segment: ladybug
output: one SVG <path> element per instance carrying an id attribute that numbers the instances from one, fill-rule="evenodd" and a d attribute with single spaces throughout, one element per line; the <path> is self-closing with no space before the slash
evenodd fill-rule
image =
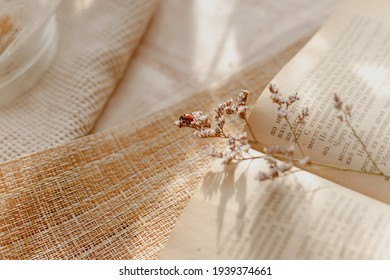
<path id="1" fill-rule="evenodd" d="M 193 122 L 194 118 L 193 120 L 193 115 L 191 114 L 185 114 L 181 116 L 180 117 L 180 121 L 182 121 L 189 124 Z"/>

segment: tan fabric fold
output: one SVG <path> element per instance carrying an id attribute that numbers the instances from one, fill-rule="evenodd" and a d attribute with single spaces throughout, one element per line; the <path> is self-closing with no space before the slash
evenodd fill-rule
<path id="1" fill-rule="evenodd" d="M 0 161 L 7 160 L 66 142 L 85 135 L 90 132 L 110 95 L 115 89 L 127 65 L 129 60 L 145 31 L 156 5 L 156 0 L 125 0 L 103 1 L 95 0 L 87 1 L 65 0 L 58 9 L 59 45 L 54 61 L 44 76 L 33 88 L 4 107 L 0 108 Z"/>
<path id="2" fill-rule="evenodd" d="M 200 93 L 182 103 L 138 121 L 104 132 L 84 137 L 64 145 L 52 148 L 0 164 L 0 258 L 5 259 L 155 259 L 162 249 L 180 214 L 197 186 L 208 169 L 211 159 L 203 155 L 202 148 L 208 141 L 196 139 L 188 129 L 179 129 L 172 124 L 181 114 L 200 109 L 212 113 L 215 106 L 223 99 L 236 95 L 242 89 L 248 89 L 253 92 L 249 100 L 252 104 L 270 80 L 280 69 L 301 47 L 305 39 L 271 59 L 243 71 L 217 87 Z M 235 128 L 240 128 L 241 123 L 234 123 Z"/>

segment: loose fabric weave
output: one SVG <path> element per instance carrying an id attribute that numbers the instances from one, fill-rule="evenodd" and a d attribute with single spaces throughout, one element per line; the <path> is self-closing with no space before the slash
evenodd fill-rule
<path id="1" fill-rule="evenodd" d="M 299 42 L 274 58 L 248 69 L 232 78 L 222 86 L 200 93 L 169 109 L 154 114 L 142 120 L 108 131 L 84 137 L 64 145 L 52 148 L 0 164 L 0 258 L 5 259 L 155 259 L 162 249 L 180 214 L 197 186 L 207 171 L 211 160 L 201 152 L 206 141 L 194 137 L 189 129 L 179 129 L 172 124 L 181 114 L 199 109 L 212 113 L 215 106 L 222 100 L 235 95 L 242 89 L 250 89 L 252 94 L 248 102 L 253 103 L 270 80 L 301 46 L 303 42 Z M 233 124 L 238 128 L 242 125 L 239 122 Z"/>
<path id="2" fill-rule="evenodd" d="M 67 142 L 90 132 L 103 107 L 119 81 L 128 63 L 130 57 L 145 31 L 156 5 L 156 0 L 139 0 L 87 1 L 67 0 L 62 2 L 58 10 L 59 40 L 59 47 L 55 58 L 49 70 L 36 86 L 6 106 L 0 108 L 0 161 L 11 159 L 15 157 Z"/>

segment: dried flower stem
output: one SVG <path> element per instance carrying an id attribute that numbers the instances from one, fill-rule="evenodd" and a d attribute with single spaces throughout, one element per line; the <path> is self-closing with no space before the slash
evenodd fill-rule
<path id="1" fill-rule="evenodd" d="M 372 157 L 366 146 L 357 133 L 346 116 L 345 117 L 345 121 L 347 125 L 351 130 L 354 135 L 355 139 L 356 138 L 363 148 L 368 158 L 379 173 L 378 175 L 381 175 L 389 179 L 390 177 L 390 176 L 386 175 L 378 166 Z M 371 174 L 375 174 L 377 173 L 365 172 Z"/>
<path id="2" fill-rule="evenodd" d="M 336 95 L 335 100 L 336 104 L 335 105 L 336 109 L 340 110 L 342 115 L 337 116 L 341 121 L 345 121 L 347 125 L 351 130 L 355 137 L 362 146 L 367 156 L 374 166 L 378 172 L 369 172 L 364 170 L 348 168 L 340 167 L 321 163 L 317 162 L 310 162 L 312 167 L 321 167 L 321 169 L 326 169 L 344 171 L 348 171 L 358 173 L 375 175 L 384 177 L 388 179 L 390 178 L 390 176 L 386 175 L 378 166 L 372 157 L 368 150 L 366 146 L 350 123 L 349 118 L 351 115 L 351 111 L 352 107 L 348 105 L 343 105 L 340 98 Z M 304 152 L 298 137 L 297 138 L 296 132 L 299 126 L 305 122 L 298 122 L 295 128 L 293 126 L 290 121 L 287 109 L 280 117 L 285 120 L 294 138 L 294 141 L 297 145 L 301 153 L 305 158 L 305 152 Z M 256 138 L 250 125 L 246 118 L 245 120 L 248 129 L 253 139 L 252 143 L 259 147 L 263 152 L 264 148 Z M 272 94 L 278 94 L 278 90 L 273 84 L 269 88 Z M 275 102 L 280 106 L 284 103 L 279 94 Z M 279 155 L 272 154 L 273 157 L 280 160 L 286 160 L 287 158 L 283 156 Z M 296 159 L 291 160 L 296 163 L 300 162 L 300 160 Z M 302 117 L 300 120 L 304 119 Z"/>
<path id="3" fill-rule="evenodd" d="M 322 170 L 328 170 L 343 171 L 347 171 L 365 174 L 367 174 L 367 172 L 362 170 L 346 168 L 329 165 L 315 162 L 312 162 L 311 165 L 315 167 L 322 167 L 320 168 L 313 168 L 311 169 Z M 252 156 L 248 158 L 244 158 L 241 160 L 248 160 L 263 159 L 267 157 L 265 156 Z M 281 156 L 277 155 L 273 155 L 273 157 L 279 160 L 285 160 L 288 158 Z M 373 175 L 389 177 L 381 173 L 368 173 L 368 174 Z M 298 163 L 299 163 L 299 159 L 293 159 L 293 162 Z"/>
<path id="4" fill-rule="evenodd" d="M 335 94 L 333 99 L 335 108 L 338 112 L 337 118 L 341 121 L 346 123 L 351 130 L 354 136 L 362 146 L 365 153 L 377 171 L 378 172 L 372 172 L 364 170 L 340 167 L 317 162 L 312 162 L 310 158 L 306 155 L 297 135 L 297 130 L 300 126 L 305 124 L 306 119 L 309 115 L 309 108 L 303 107 L 293 123 L 296 124 L 294 128 L 289 115 L 289 107 L 294 103 L 299 100 L 298 94 L 291 95 L 284 99 L 275 85 L 270 84 L 268 88 L 271 93 L 271 98 L 274 103 L 278 105 L 278 118 L 283 119 L 286 123 L 293 136 L 293 141 L 298 147 L 302 156 L 300 159 L 294 157 L 294 145 L 284 147 L 276 146 L 264 146 L 257 140 L 251 126 L 248 121 L 246 114 L 247 109 L 246 102 L 249 92 L 245 90 L 241 91 L 235 101 L 231 99 L 221 102 L 215 110 L 215 114 L 214 118 L 215 126 L 212 127 L 208 115 L 200 111 L 182 115 L 174 124 L 179 128 L 186 127 L 195 129 L 194 135 L 201 138 L 220 138 L 227 139 L 227 145 L 223 150 L 219 150 L 211 145 L 207 147 L 209 151 L 209 155 L 214 157 L 221 158 L 224 164 L 228 164 L 233 161 L 242 161 L 247 160 L 262 159 L 268 163 L 268 172 L 259 171 L 258 177 L 259 181 L 272 180 L 282 175 L 290 174 L 293 164 L 298 164 L 301 166 L 310 166 L 310 168 L 318 170 L 329 170 L 348 171 L 358 173 L 380 176 L 390 179 L 390 176 L 385 174 L 379 167 L 372 157 L 366 146 L 352 126 L 350 121 L 352 109 L 350 105 L 344 104 L 340 98 Z M 225 116 L 235 115 L 244 120 L 250 134 L 252 140 L 248 140 L 246 131 L 235 136 L 230 134 L 226 134 L 224 130 L 225 120 Z M 250 144 L 257 146 L 259 151 L 265 154 L 260 156 L 254 156 L 249 153 Z"/>
<path id="5" fill-rule="evenodd" d="M 366 174 L 370 174 L 380 176 L 390 177 L 381 172 L 379 173 L 368 173 L 367 171 L 356 169 L 340 167 L 321 163 L 317 162 L 311 162 L 311 166 L 314 167 L 323 167 L 321 168 L 313 168 L 315 169 L 328 170 L 332 170 L 347 171 Z M 262 152 L 263 152 L 264 146 L 259 143 L 256 139 L 250 126 L 248 122 L 246 124 L 251 135 L 254 140 L 249 142 L 260 147 Z M 277 159 L 283 161 L 287 159 L 288 158 L 281 155 L 279 155 L 273 154 L 272 156 Z M 265 156 L 251 156 L 253 157 L 242 159 L 245 160 L 263 159 Z M 300 159 L 292 159 L 293 162 L 298 163 L 299 163 Z M 291 130 L 291 125 L 290 128 Z"/>
<path id="6" fill-rule="evenodd" d="M 290 129 L 292 133 L 294 138 L 294 142 L 298 145 L 298 147 L 303 157 L 305 157 L 306 156 L 302 148 L 298 138 L 296 134 L 296 130 L 300 124 L 297 124 L 296 128 L 294 129 L 287 116 L 285 116 L 284 119 L 285 119 L 287 124 L 288 124 L 289 128 Z"/>

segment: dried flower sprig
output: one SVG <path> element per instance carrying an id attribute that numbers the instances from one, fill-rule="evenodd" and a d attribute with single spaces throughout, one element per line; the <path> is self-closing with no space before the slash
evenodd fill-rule
<path id="1" fill-rule="evenodd" d="M 241 160 L 245 158 L 244 153 L 248 153 L 250 146 L 247 137 L 247 133 L 244 132 L 237 135 L 237 136 L 225 134 L 224 130 L 225 122 L 225 115 L 231 115 L 235 114 L 242 119 L 246 119 L 246 113 L 248 108 L 246 104 L 249 91 L 245 90 L 242 90 L 234 102 L 232 98 L 220 103 L 215 110 L 214 120 L 215 126 L 211 128 L 211 123 L 207 114 L 200 111 L 198 111 L 182 115 L 174 124 L 179 128 L 186 127 L 195 129 L 194 135 L 201 138 L 209 138 L 214 137 L 227 139 L 227 146 L 222 150 L 217 150 L 214 146 L 210 145 L 207 146 L 208 154 L 213 157 L 222 158 L 224 164 L 228 164 L 234 160 Z"/>
<path id="2" fill-rule="evenodd" d="M 372 173 L 362 170 L 358 170 L 333 166 L 312 161 L 309 156 L 305 154 L 296 132 L 300 125 L 305 125 L 306 120 L 309 116 L 309 108 L 302 107 L 292 123 L 289 109 L 292 105 L 300 100 L 298 94 L 290 95 L 285 99 L 275 84 L 270 84 L 268 87 L 272 101 L 277 107 L 279 119 L 285 120 L 294 138 L 293 141 L 298 147 L 302 158 L 296 157 L 294 145 L 284 146 L 272 146 L 264 147 L 257 141 L 251 128 L 247 120 L 247 98 L 250 92 L 246 90 L 241 91 L 235 101 L 231 98 L 219 104 L 215 110 L 214 121 L 215 125 L 212 127 L 209 116 L 201 111 L 194 112 L 182 115 L 174 124 L 179 128 L 186 127 L 195 129 L 194 135 L 201 138 L 208 138 L 213 137 L 226 139 L 227 143 L 226 147 L 220 150 L 212 145 L 205 146 L 209 156 L 221 158 L 223 164 L 228 164 L 234 161 L 250 160 L 260 158 L 266 161 L 269 170 L 260 170 L 257 177 L 260 181 L 272 180 L 283 175 L 289 174 L 292 168 L 294 163 L 307 168 L 311 167 L 318 168 L 357 172 L 384 176 L 387 180 L 390 178 L 381 171 L 371 156 L 364 143 L 360 138 L 350 123 L 350 119 L 352 116 L 352 106 L 344 104 L 339 96 L 335 94 L 333 99 L 335 108 L 338 112 L 337 117 L 340 121 L 346 122 L 361 145 L 378 172 Z M 224 127 L 226 123 L 226 116 L 235 115 L 244 120 L 247 126 L 253 140 L 249 141 L 246 133 L 244 132 L 235 136 L 224 132 Z M 250 144 L 255 144 L 264 155 L 255 157 L 249 154 Z"/>
<path id="3" fill-rule="evenodd" d="M 295 121 L 297 125 L 294 127 L 290 121 L 289 114 L 289 107 L 300 99 L 297 93 L 288 96 L 287 101 L 283 98 L 275 84 L 269 84 L 268 88 L 271 94 L 270 96 L 273 102 L 278 105 L 278 118 L 285 120 L 289 127 L 292 133 L 294 138 L 294 142 L 297 144 L 302 155 L 305 157 L 305 154 L 301 146 L 297 136 L 296 132 L 299 126 L 305 124 L 305 120 L 309 115 L 309 110 L 306 106 L 301 108 L 301 113 L 297 116 Z"/>
<path id="4" fill-rule="evenodd" d="M 203 113 L 202 111 L 198 111 L 182 115 L 179 120 L 174 123 L 179 128 L 185 127 L 189 127 L 195 129 L 194 135 L 201 138 L 219 137 L 226 138 L 230 138 L 225 133 L 223 129 L 225 124 L 225 114 L 229 115 L 236 114 L 239 118 L 244 119 L 246 118 L 246 114 L 248 107 L 246 106 L 247 98 L 249 91 L 243 89 L 239 94 L 235 103 L 232 98 L 227 100 L 228 101 L 221 102 L 215 110 L 215 114 L 214 119 L 215 123 L 215 127 L 211 129 L 211 123 L 207 114 Z"/>
<path id="5" fill-rule="evenodd" d="M 235 101 L 231 98 L 220 103 L 215 110 L 215 114 L 213 118 L 215 124 L 213 128 L 208 115 L 200 111 L 184 114 L 174 124 L 180 128 L 186 127 L 194 129 L 194 135 L 201 138 L 209 138 L 213 137 L 226 139 L 227 141 L 225 148 L 219 149 L 212 145 L 206 145 L 207 154 L 212 157 L 221 158 L 223 164 L 228 164 L 234 161 L 238 161 L 259 158 L 263 158 L 267 163 L 269 168 L 267 171 L 259 173 L 259 180 L 273 179 L 287 173 L 293 167 L 293 160 L 294 146 L 285 147 L 273 146 L 262 149 L 266 156 L 254 157 L 249 154 L 250 145 L 246 131 L 236 135 L 226 134 L 224 128 L 226 122 L 226 118 L 232 115 L 236 115 L 247 123 L 247 99 L 250 91 L 242 90 L 238 95 Z M 298 99 L 298 96 L 291 97 L 286 101 L 281 101 L 280 106 L 285 106 L 287 108 Z M 283 158 L 283 162 L 279 162 L 274 156 L 278 156 Z"/>
<path id="6" fill-rule="evenodd" d="M 273 146 L 265 147 L 263 150 L 266 156 L 265 159 L 268 165 L 268 171 L 259 171 L 257 178 L 261 181 L 263 181 L 275 178 L 285 174 L 290 171 L 293 166 L 293 157 L 295 148 L 292 144 L 291 146 Z M 284 157 L 284 162 L 278 162 L 274 157 L 278 155 Z"/>
<path id="7" fill-rule="evenodd" d="M 335 108 L 338 112 L 337 117 L 340 121 L 345 122 L 352 132 L 354 136 L 360 144 L 362 147 L 366 155 L 373 165 L 377 171 L 378 173 L 376 174 L 383 176 L 387 179 L 390 179 L 390 176 L 385 174 L 379 167 L 378 165 L 372 157 L 365 143 L 364 142 L 353 127 L 350 120 L 352 116 L 352 105 L 346 104 L 340 98 L 337 93 L 334 93 L 333 98 L 333 103 Z"/>
<path id="8" fill-rule="evenodd" d="M 352 106 L 347 104 L 344 104 L 341 99 L 337 94 L 338 93 L 334 93 L 333 99 L 333 103 L 335 108 L 338 112 L 337 117 L 340 121 L 347 121 L 347 118 L 350 118 L 352 114 Z"/>
<path id="9" fill-rule="evenodd" d="M 229 135 L 228 141 L 228 145 L 222 150 L 218 150 L 212 145 L 205 146 L 209 155 L 215 157 L 223 159 L 222 164 L 228 164 L 235 160 L 243 160 L 245 157 L 244 153 L 248 153 L 250 146 L 247 137 L 247 133 L 243 132 L 236 137 Z"/>

